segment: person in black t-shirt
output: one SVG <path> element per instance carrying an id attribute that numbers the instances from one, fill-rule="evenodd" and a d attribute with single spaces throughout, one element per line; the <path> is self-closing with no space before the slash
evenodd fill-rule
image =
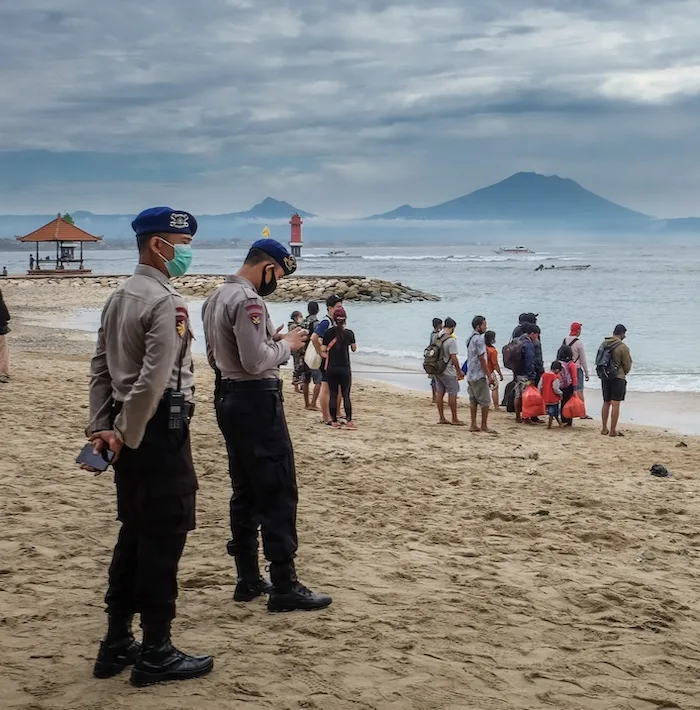
<path id="1" fill-rule="evenodd" d="M 355 352 L 357 348 L 354 332 L 346 328 L 347 315 L 344 309 L 340 306 L 335 309 L 334 317 L 335 325 L 329 328 L 324 334 L 322 340 L 322 353 L 325 363 L 325 372 L 330 392 L 330 411 L 331 421 L 326 423 L 335 428 L 340 427 L 337 420 L 338 408 L 338 391 L 342 392 L 343 404 L 347 419 L 347 428 L 356 429 L 352 416 L 352 407 L 350 398 L 351 380 L 350 351 Z"/>

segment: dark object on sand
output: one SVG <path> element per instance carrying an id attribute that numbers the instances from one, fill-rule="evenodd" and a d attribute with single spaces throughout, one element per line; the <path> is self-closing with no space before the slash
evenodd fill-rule
<path id="1" fill-rule="evenodd" d="M 671 476 L 671 474 L 666 467 L 660 464 L 654 464 L 650 470 L 651 475 L 658 477 L 667 477 Z"/>
<path id="2" fill-rule="evenodd" d="M 687 448 L 688 446 L 683 440 L 676 445 L 676 448 Z"/>
<path id="3" fill-rule="evenodd" d="M 506 411 L 510 413 L 515 413 L 515 383 L 516 382 L 512 381 L 507 384 L 505 388 L 503 400 L 501 406 L 506 407 Z"/>

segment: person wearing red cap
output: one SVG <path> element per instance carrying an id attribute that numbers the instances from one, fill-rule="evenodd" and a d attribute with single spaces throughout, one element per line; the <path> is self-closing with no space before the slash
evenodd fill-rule
<path id="1" fill-rule="evenodd" d="M 578 376 L 575 394 L 583 401 L 585 401 L 584 389 L 585 383 L 589 381 L 589 370 L 584 345 L 581 339 L 582 327 L 582 323 L 574 322 L 570 328 L 570 334 L 563 340 L 562 345 L 571 347 L 573 354 L 573 361 L 577 367 L 578 371 Z M 588 415 L 584 419 L 592 419 Z"/>
<path id="2" fill-rule="evenodd" d="M 333 428 L 339 428 L 337 413 L 338 409 L 338 392 L 342 394 L 343 404 L 347 419 L 346 428 L 354 430 L 356 427 L 353 420 L 350 393 L 352 381 L 350 359 L 350 349 L 354 353 L 357 349 L 354 332 L 346 328 L 347 317 L 346 310 L 340 305 L 336 305 L 334 312 L 334 325 L 327 329 L 322 338 L 322 354 L 326 362 L 325 369 L 326 377 L 329 389 L 329 403 L 330 423 Z"/>

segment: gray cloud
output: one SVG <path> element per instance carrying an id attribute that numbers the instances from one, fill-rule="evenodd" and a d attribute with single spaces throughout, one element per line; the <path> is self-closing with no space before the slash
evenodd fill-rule
<path id="1" fill-rule="evenodd" d="M 700 4 L 693 2 L 542 0 L 525 5 L 518 0 L 488 2 L 392 0 L 149 0 L 25 0 L 12 8 L 0 9 L 2 82 L 0 86 L 0 180 L 6 191 L 4 210 L 46 199 L 45 209 L 61 208 L 69 202 L 88 209 L 130 210 L 145 194 L 130 181 L 148 179 L 152 193 L 187 200 L 194 210 L 221 211 L 244 208 L 270 192 L 316 212 L 362 214 L 388 209 L 406 201 L 425 205 L 456 196 L 521 169 L 563 174 L 633 207 L 663 215 L 693 213 L 700 181 L 697 98 L 700 94 Z M 49 170 L 42 170 L 41 152 L 57 152 Z M 21 181 L 11 182 L 18 160 L 25 160 Z M 62 164 L 68 177 L 60 182 Z"/>

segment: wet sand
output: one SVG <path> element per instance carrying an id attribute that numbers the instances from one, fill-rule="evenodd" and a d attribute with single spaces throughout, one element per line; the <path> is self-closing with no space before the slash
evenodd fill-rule
<path id="1" fill-rule="evenodd" d="M 571 431 L 517 427 L 505 413 L 491 416 L 497 435 L 474 435 L 462 428 L 437 426 L 435 411 L 423 394 L 362 383 L 353 389 L 359 431 L 329 431 L 286 386 L 286 408 L 296 453 L 300 493 L 298 569 L 303 582 L 334 595 L 334 606 L 322 612 L 269 616 L 261 599 L 249 605 L 232 603 L 234 569 L 226 553 L 229 484 L 224 450 L 211 407 L 212 376 L 203 359 L 198 359 L 198 410 L 192 425 L 194 456 L 200 478 L 197 530 L 190 536 L 181 567 L 181 597 L 173 636 L 182 649 L 216 655 L 215 672 L 201 680 L 140 690 L 129 687 L 127 674 L 103 682 L 91 678 L 91 668 L 105 621 L 102 602 L 110 555 L 117 531 L 113 485 L 108 474 L 94 478 L 74 466 L 87 416 L 88 361 L 92 345 L 83 334 L 23 324 L 23 309 L 15 299 L 11 383 L 0 387 L 1 480 L 0 513 L 0 707 L 16 710 L 221 708 L 431 710 L 518 708 L 658 709 L 698 707 L 700 681 L 699 539 L 698 526 L 700 440 L 632 426 L 621 440 L 600 436 L 596 423 L 578 422 Z M 651 478 L 647 469 L 659 461 L 674 473 L 670 479 Z"/>

